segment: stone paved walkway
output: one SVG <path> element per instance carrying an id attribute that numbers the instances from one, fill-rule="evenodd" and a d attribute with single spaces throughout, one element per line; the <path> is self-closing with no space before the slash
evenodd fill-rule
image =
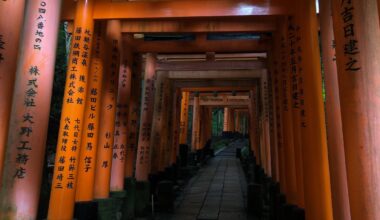
<path id="1" fill-rule="evenodd" d="M 179 205 L 173 214 L 162 216 L 158 219 L 185 220 L 234 220 L 247 219 L 246 210 L 246 181 L 241 168 L 240 162 L 235 156 L 237 143 L 232 143 L 213 158 L 209 160 L 208 164 L 202 167 L 196 176 L 192 178 L 185 190 Z"/>

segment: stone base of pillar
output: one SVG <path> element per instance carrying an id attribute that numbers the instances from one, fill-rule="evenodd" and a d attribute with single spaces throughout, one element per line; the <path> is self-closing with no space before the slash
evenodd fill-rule
<path id="1" fill-rule="evenodd" d="M 145 216 L 151 212 L 150 202 L 151 194 L 150 187 L 150 183 L 147 181 L 136 181 L 135 200 L 135 214 L 138 216 Z"/>
<path id="2" fill-rule="evenodd" d="M 97 220 L 102 220 L 117 219 L 117 214 L 115 204 L 117 203 L 115 198 L 108 198 L 104 199 L 98 199 L 94 200 L 98 203 L 98 207 Z"/>
<path id="3" fill-rule="evenodd" d="M 122 208 L 122 220 L 131 220 L 135 218 L 135 202 L 136 184 L 136 180 L 133 178 L 125 178 L 124 183 L 124 187 L 126 194 Z"/>
<path id="4" fill-rule="evenodd" d="M 186 167 L 188 164 L 188 160 L 189 146 L 186 144 L 180 144 L 179 147 L 179 159 L 181 167 Z"/>
<path id="5" fill-rule="evenodd" d="M 89 220 L 97 219 L 98 211 L 98 205 L 96 201 L 90 201 L 86 202 L 77 202 L 75 203 L 74 214 L 74 219 Z"/>
<path id="6" fill-rule="evenodd" d="M 110 197 L 114 199 L 114 208 L 116 213 L 117 219 L 121 219 L 121 217 L 123 213 L 123 205 L 126 198 L 127 192 L 125 191 L 114 191 L 110 192 Z"/>

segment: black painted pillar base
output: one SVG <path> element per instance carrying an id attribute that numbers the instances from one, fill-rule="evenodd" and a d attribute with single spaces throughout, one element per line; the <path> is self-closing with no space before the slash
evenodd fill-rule
<path id="1" fill-rule="evenodd" d="M 112 198 L 107 198 L 103 199 L 98 199 L 94 200 L 98 203 L 98 220 L 104 220 L 115 219 L 117 218 L 116 211 L 115 207 L 116 199 Z"/>
<path id="2" fill-rule="evenodd" d="M 145 216 L 150 213 L 150 195 L 151 197 L 150 188 L 150 183 L 147 181 L 136 181 L 135 208 L 135 212 L 136 216 Z"/>
<path id="3" fill-rule="evenodd" d="M 131 220 L 135 218 L 135 204 L 136 184 L 136 180 L 133 178 L 125 178 L 124 183 L 124 187 L 126 194 L 122 208 L 122 220 Z"/>
<path id="4" fill-rule="evenodd" d="M 83 202 L 77 202 L 75 203 L 74 212 L 74 219 L 83 220 L 97 220 L 98 210 L 98 205 L 96 201 L 87 201 Z"/>
<path id="5" fill-rule="evenodd" d="M 110 193 L 110 197 L 114 199 L 114 209 L 116 213 L 117 219 L 120 219 L 122 215 L 122 210 L 124 202 L 126 198 L 126 191 L 113 191 L 111 192 Z"/>

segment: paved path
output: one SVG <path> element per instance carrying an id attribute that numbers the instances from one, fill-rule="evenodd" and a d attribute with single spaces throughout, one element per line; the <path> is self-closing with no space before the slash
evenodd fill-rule
<path id="1" fill-rule="evenodd" d="M 236 151 L 236 147 L 240 143 L 232 143 L 213 158 L 209 160 L 208 164 L 201 168 L 196 176 L 192 178 L 185 190 L 179 205 L 175 210 L 174 214 L 162 216 L 158 219 L 185 220 L 232 220 L 247 219 L 246 211 L 245 207 L 246 203 L 246 181 L 241 168 L 240 161 L 235 157 Z"/>

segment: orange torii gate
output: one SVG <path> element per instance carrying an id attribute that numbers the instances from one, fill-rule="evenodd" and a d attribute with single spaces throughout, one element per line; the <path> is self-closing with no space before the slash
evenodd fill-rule
<path id="1" fill-rule="evenodd" d="M 373 0 L 355 1 L 321 0 L 320 17 L 324 69 L 326 74 L 326 111 L 323 104 L 318 35 L 319 30 L 314 0 L 280 1 L 246 0 L 194 1 L 190 0 L 157 2 L 141 1 L 69 0 L 51 2 L 42 0 L 25 2 L 24 24 L 21 19 L 24 7 L 22 1 L 8 0 L 0 2 L 0 51 L 1 103 L 4 107 L 0 113 L 0 161 L 3 174 L 0 193 L 1 205 L 0 218 L 35 218 L 37 209 L 48 120 L 58 23 L 62 11 L 61 20 L 73 21 L 71 48 L 56 156 L 48 219 L 72 219 L 75 201 L 91 201 L 93 197 L 94 176 L 97 176 L 97 198 L 108 198 L 110 189 L 122 190 L 122 178 L 133 176 L 134 148 L 129 151 L 123 175 L 124 164 L 115 162 L 112 180 L 116 187 L 110 188 L 111 163 L 113 150 L 112 142 L 138 145 L 136 179 L 146 187 L 151 162 L 149 145 L 153 110 L 153 77 L 157 71 L 168 71 L 174 91 L 214 91 L 221 86 L 228 91 L 241 89 L 252 92 L 249 104 L 251 146 L 267 175 L 273 174 L 280 183 L 281 190 L 286 193 L 289 202 L 305 209 L 306 218 L 312 220 L 346 218 L 372 220 L 379 219 L 378 209 L 380 205 L 378 166 L 378 131 L 379 99 L 377 93 L 379 89 L 378 77 L 379 65 L 377 53 L 380 49 L 379 36 L 379 1 Z M 150 52 L 147 56 L 144 91 L 152 92 L 143 96 L 141 120 L 129 111 L 128 124 L 134 120 L 140 123 L 140 136 L 128 139 L 139 128 L 135 125 L 121 141 L 114 137 L 116 100 L 119 68 L 119 60 L 112 67 L 115 74 L 112 83 L 108 81 L 102 85 L 94 82 L 96 68 L 108 69 L 107 62 L 103 63 L 102 52 L 94 43 L 102 44 L 101 33 L 94 28 L 94 20 L 113 20 L 119 26 L 115 32 L 120 50 L 141 53 Z M 241 62 L 227 62 L 216 64 L 208 59 L 192 72 L 189 62 L 178 64 L 158 62 L 155 70 L 152 53 L 201 53 L 210 52 L 268 52 L 268 60 L 247 61 L 252 69 L 250 73 L 240 66 Z M 164 33 L 196 33 L 196 41 L 183 43 L 173 42 L 147 42 L 131 37 L 135 33 Z M 240 32 L 271 32 L 274 36 L 258 40 L 212 41 L 206 39 L 207 33 Z M 251 79 L 247 80 L 227 77 L 223 66 L 232 66 L 248 75 L 257 74 L 254 78 L 261 78 L 262 69 L 269 69 L 268 81 L 261 80 L 259 84 Z M 114 93 L 105 105 L 98 102 L 105 93 L 91 93 L 89 88 L 102 90 L 103 86 Z M 92 140 L 85 136 L 92 128 L 91 123 L 103 130 L 99 135 L 104 139 Z M 167 143 L 162 159 L 162 166 L 168 165 L 169 161 L 165 156 L 169 150 L 173 161 L 175 145 Z M 103 114 L 104 128 L 99 127 L 100 108 L 114 107 L 109 115 Z M 178 93 L 168 100 L 172 114 L 176 114 Z M 105 168 L 104 176 L 95 171 L 84 173 L 90 163 L 93 169 Z M 197 70 L 210 71 L 210 76 L 193 76 Z M 169 120 L 180 120 L 169 117 L 165 129 L 170 132 L 175 130 Z M 132 96 L 139 95 L 139 88 L 132 83 Z M 18 16 L 12 21 L 4 17 L 11 12 Z M 198 124 L 202 114 L 198 110 L 193 124 Z M 105 43 L 103 51 L 109 50 L 113 43 Z M 86 118 L 93 111 L 98 115 L 91 120 Z M 98 99 L 96 107 L 92 108 L 91 102 Z M 137 109 L 137 99 L 130 102 Z M 222 80 L 209 79 L 212 74 Z M 334 51 L 331 47 L 333 38 L 336 46 Z M 98 150 L 108 144 L 110 149 Z M 83 180 L 89 181 L 88 190 Z M 84 147 L 93 149 L 86 153 Z M 336 64 L 332 61 L 336 52 Z"/>

